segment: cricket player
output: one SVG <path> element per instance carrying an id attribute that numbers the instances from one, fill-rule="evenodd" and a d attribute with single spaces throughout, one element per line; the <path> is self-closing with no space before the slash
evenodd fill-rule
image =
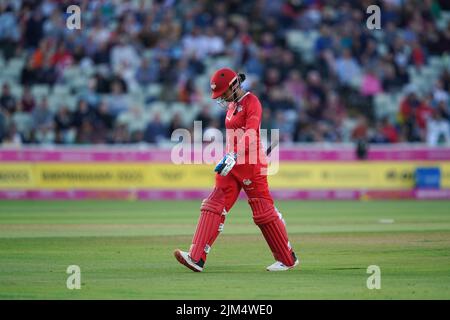
<path id="1" fill-rule="evenodd" d="M 259 100 L 253 93 L 244 91 L 240 84 L 245 80 L 245 74 L 239 74 L 228 68 L 223 68 L 215 72 L 210 81 L 213 99 L 227 108 L 225 123 L 227 135 L 226 140 L 226 155 L 217 165 L 215 169 L 216 175 L 215 186 L 208 198 L 203 200 L 200 208 L 201 212 L 189 252 L 182 251 L 178 249 L 173 252 L 179 262 L 195 272 L 203 271 L 207 256 L 215 240 L 223 229 L 227 213 L 231 210 L 242 188 L 248 197 L 248 202 L 253 213 L 253 220 L 260 229 L 276 261 L 271 265 L 267 267 L 267 271 L 285 271 L 297 266 L 299 262 L 289 242 L 284 219 L 275 206 L 269 190 L 266 171 L 267 167 L 267 160 L 262 150 L 260 139 L 260 128 L 262 113 L 262 108 Z"/>

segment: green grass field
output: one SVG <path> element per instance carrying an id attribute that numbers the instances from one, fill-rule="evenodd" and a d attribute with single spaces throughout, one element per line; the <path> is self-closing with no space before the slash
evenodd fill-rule
<path id="1" fill-rule="evenodd" d="M 384 202 L 310 202 L 278 201 L 277 205 L 287 222 L 291 242 L 301 260 L 300 268 L 280 273 L 265 272 L 265 267 L 274 261 L 259 230 L 252 222 L 250 209 L 245 201 L 238 202 L 229 215 L 224 231 L 212 249 L 204 273 L 194 273 L 179 264 L 172 255 L 174 248 L 188 249 L 198 216 L 199 201 L 150 202 L 124 201 L 48 202 L 0 201 L 0 299 L 450 299 L 450 202 L 416 202 L 412 201 Z M 68 265 L 78 265 L 81 269 L 81 290 L 66 289 L 67 269 Z M 378 265 L 381 269 L 381 290 L 369 290 L 366 285 L 368 265 Z M 382 223 L 381 219 L 393 219 L 393 223 Z"/>

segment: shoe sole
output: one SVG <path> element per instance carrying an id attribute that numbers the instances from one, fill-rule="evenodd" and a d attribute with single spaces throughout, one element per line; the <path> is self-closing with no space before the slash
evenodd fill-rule
<path id="1" fill-rule="evenodd" d="M 266 269 L 266 271 L 271 272 L 281 272 L 288 271 L 294 268 L 300 264 L 300 263 L 299 259 L 297 259 L 294 264 L 293 266 L 286 268 L 288 269 L 280 270 L 272 270 Z"/>
<path id="2" fill-rule="evenodd" d="M 178 249 L 174 251 L 174 255 L 178 262 L 185 266 L 191 270 L 195 272 L 201 272 L 201 270 L 198 270 L 189 264 L 183 257 L 179 249 Z"/>

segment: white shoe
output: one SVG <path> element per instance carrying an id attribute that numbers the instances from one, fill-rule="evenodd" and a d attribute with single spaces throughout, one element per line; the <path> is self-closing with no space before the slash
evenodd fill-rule
<path id="1" fill-rule="evenodd" d="M 293 266 L 287 266 L 285 265 L 281 262 L 277 261 L 271 265 L 266 268 L 267 271 L 286 271 L 295 267 L 299 264 L 299 260 L 297 258 Z"/>
<path id="2" fill-rule="evenodd" d="M 179 262 L 195 272 L 201 272 L 203 271 L 203 267 L 198 264 L 189 256 L 188 252 L 182 251 L 178 249 L 177 248 L 174 252 L 175 257 Z"/>

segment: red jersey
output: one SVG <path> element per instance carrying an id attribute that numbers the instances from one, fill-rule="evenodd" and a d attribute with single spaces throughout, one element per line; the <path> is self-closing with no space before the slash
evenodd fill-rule
<path id="1" fill-rule="evenodd" d="M 266 159 L 262 147 L 260 139 L 260 127 L 262 115 L 262 107 L 260 101 L 254 94 L 248 92 L 236 102 L 231 102 L 228 107 L 225 122 L 225 126 L 227 130 L 226 135 L 226 152 L 237 152 L 238 160 L 237 164 L 243 164 L 244 158 L 242 157 L 245 153 L 245 164 L 266 164 Z"/>

